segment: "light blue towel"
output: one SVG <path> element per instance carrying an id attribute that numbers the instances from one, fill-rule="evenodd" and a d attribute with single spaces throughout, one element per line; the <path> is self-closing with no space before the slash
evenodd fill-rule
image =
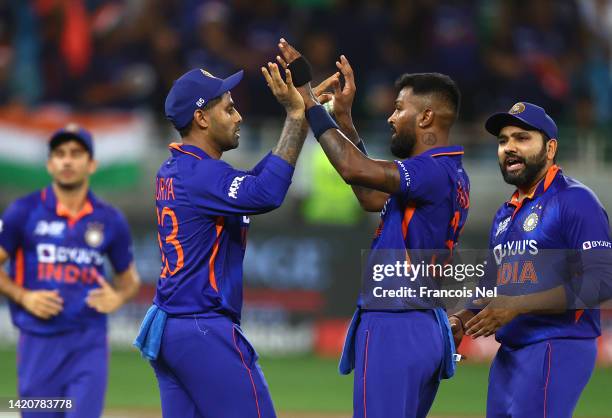
<path id="1" fill-rule="evenodd" d="M 434 309 L 440 328 L 444 344 L 444 355 L 442 367 L 440 369 L 439 379 L 446 379 L 451 378 L 455 374 L 456 366 L 454 356 L 456 349 L 449 321 L 448 320 L 446 311 L 441 308 Z"/>
<path id="2" fill-rule="evenodd" d="M 167 317 L 167 313 L 154 304 L 149 309 L 146 314 L 141 325 L 139 333 L 134 342 L 133 345 L 141 351 L 142 356 L 149 360 L 156 360 L 160 349 L 161 341 Z"/>

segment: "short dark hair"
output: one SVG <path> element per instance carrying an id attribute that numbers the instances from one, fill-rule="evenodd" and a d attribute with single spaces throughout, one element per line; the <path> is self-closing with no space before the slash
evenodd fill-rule
<path id="1" fill-rule="evenodd" d="M 543 140 L 543 145 L 545 146 L 552 138 L 547 135 L 544 131 L 540 130 L 537 130 L 541 133 Z M 553 163 L 555 163 L 556 165 L 557 159 L 557 153 L 555 153 L 555 155 L 553 158 Z M 558 153 L 558 148 L 557 151 Z"/>
<path id="2" fill-rule="evenodd" d="M 396 88 L 400 90 L 406 87 L 410 87 L 415 95 L 424 95 L 433 94 L 439 97 L 452 107 L 456 119 L 460 108 L 461 94 L 457 84 L 447 75 L 439 73 L 407 73 L 400 76 L 395 83 Z"/>
<path id="3" fill-rule="evenodd" d="M 193 117 L 186 126 L 178 130 L 180 137 L 183 138 L 187 136 L 190 132 L 192 127 L 193 121 Z M 202 111 L 208 110 L 215 106 L 215 105 L 221 101 L 223 96 L 220 96 L 212 99 L 201 108 Z"/>

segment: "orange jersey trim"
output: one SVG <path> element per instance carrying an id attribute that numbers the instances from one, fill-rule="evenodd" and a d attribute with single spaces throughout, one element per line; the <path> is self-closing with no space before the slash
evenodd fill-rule
<path id="1" fill-rule="evenodd" d="M 169 145 L 169 148 L 174 149 L 185 154 L 190 155 L 200 160 L 202 160 L 203 159 L 199 156 L 195 154 L 188 151 L 186 151 L 182 149 L 180 144 L 176 143 L 173 143 Z"/>
<path id="2" fill-rule="evenodd" d="M 218 287 L 214 268 L 215 264 L 216 257 L 218 253 L 221 235 L 224 227 L 224 218 L 220 216 L 217 220 L 216 227 L 216 239 L 213 248 L 211 256 L 209 262 L 209 281 L 214 290 L 218 292 Z"/>
<path id="3" fill-rule="evenodd" d="M 68 223 L 71 228 L 81 219 L 85 216 L 89 214 L 93 213 L 93 207 L 90 201 L 88 199 L 85 204 L 82 208 L 76 215 L 72 216 L 72 213 L 63 205 L 59 202 L 57 202 L 56 207 L 56 212 L 57 216 L 64 217 L 68 218 Z"/>
<path id="4" fill-rule="evenodd" d="M 15 281 L 16 285 L 20 287 L 24 287 L 25 271 L 25 266 L 23 248 L 17 248 L 15 259 Z"/>
<path id="5" fill-rule="evenodd" d="M 431 154 L 431 157 L 447 156 L 454 155 L 464 155 L 464 151 L 456 151 L 454 152 L 447 152 L 443 153 Z"/>

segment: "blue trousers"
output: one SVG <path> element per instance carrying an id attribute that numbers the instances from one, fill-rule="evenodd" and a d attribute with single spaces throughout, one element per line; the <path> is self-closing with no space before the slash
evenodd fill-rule
<path id="1" fill-rule="evenodd" d="M 18 389 L 20 397 L 59 397 L 72 398 L 75 407 L 70 412 L 23 412 L 22 418 L 99 418 L 102 414 L 108 376 L 108 349 L 106 329 L 98 326 L 81 330 L 46 336 L 21 332 L 17 352 Z"/>
<path id="2" fill-rule="evenodd" d="M 151 362 L 158 380 L 162 406 L 162 414 L 164 418 L 272 418 L 276 417 L 266 381 L 257 362 L 257 354 L 242 332 L 239 326 L 223 315 L 209 315 L 196 317 L 168 318 L 163 334 L 159 356 L 156 360 Z"/>
<path id="3" fill-rule="evenodd" d="M 356 333 L 355 348 L 354 395 L 354 418 L 424 418 L 430 409 L 439 386 L 439 375 L 444 353 L 442 335 L 434 312 L 416 310 L 405 312 L 380 312 L 364 311 Z"/>
<path id="4" fill-rule="evenodd" d="M 551 339 L 518 348 L 512 348 L 502 345 L 499 349 L 490 370 L 487 405 L 487 418 L 571 418 L 579 398 L 591 375 L 595 365 L 597 350 L 596 339 Z"/>

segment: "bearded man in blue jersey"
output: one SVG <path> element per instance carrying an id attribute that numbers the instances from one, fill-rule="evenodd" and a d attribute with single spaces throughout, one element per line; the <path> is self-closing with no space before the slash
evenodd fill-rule
<path id="1" fill-rule="evenodd" d="M 364 210 L 381 212 L 381 220 L 371 247 L 373 256 L 395 250 L 404 256 L 411 250 L 454 250 L 466 219 L 469 205 L 469 180 L 461 162 L 463 147 L 449 145 L 450 130 L 457 118 L 460 101 L 459 89 L 450 77 L 438 73 L 403 74 L 396 83 L 398 93 L 393 114 L 387 119 L 392 131 L 391 151 L 398 161 L 377 160 L 368 157 L 363 142 L 354 127 L 350 111 L 355 92 L 353 72 L 345 56 L 336 63 L 340 72 L 334 76 L 333 109 L 337 124 L 318 101 L 331 100 L 330 95 L 317 95 L 308 84 L 298 89 L 304 98 L 308 122 L 327 157 L 342 178 L 351 185 Z M 385 309 L 376 309 L 371 293 L 363 292 L 348 333 L 340 366 L 341 373 L 348 374 L 354 369 L 354 417 L 425 417 L 431 407 L 441 378 L 451 377 L 455 370 L 452 355 L 455 349 L 445 311 L 426 304 L 416 310 L 406 299 L 391 301 Z M 281 38 L 279 62 L 290 66 L 305 59 L 289 44 Z M 344 89 L 339 84 L 340 74 L 344 79 Z"/>
<path id="2" fill-rule="evenodd" d="M 557 125 L 542 107 L 526 102 L 518 102 L 506 113 L 496 113 L 488 119 L 485 126 L 488 132 L 497 137 L 499 163 L 504 181 L 517 187 L 515 193 L 499 209 L 494 217 L 489 239 L 492 273 L 487 284 L 497 289 L 499 296 L 490 300 L 476 300 L 474 309 L 464 310 L 451 317 L 456 340 L 460 341 L 464 333 L 473 338 L 494 335 L 501 345 L 490 369 L 486 417 L 523 418 L 539 417 L 570 418 L 594 368 L 597 350 L 596 339 L 601 334 L 599 309 L 590 309 L 610 296 L 610 251 L 612 247 L 607 213 L 590 188 L 564 174 L 555 162 L 558 144 Z"/>

